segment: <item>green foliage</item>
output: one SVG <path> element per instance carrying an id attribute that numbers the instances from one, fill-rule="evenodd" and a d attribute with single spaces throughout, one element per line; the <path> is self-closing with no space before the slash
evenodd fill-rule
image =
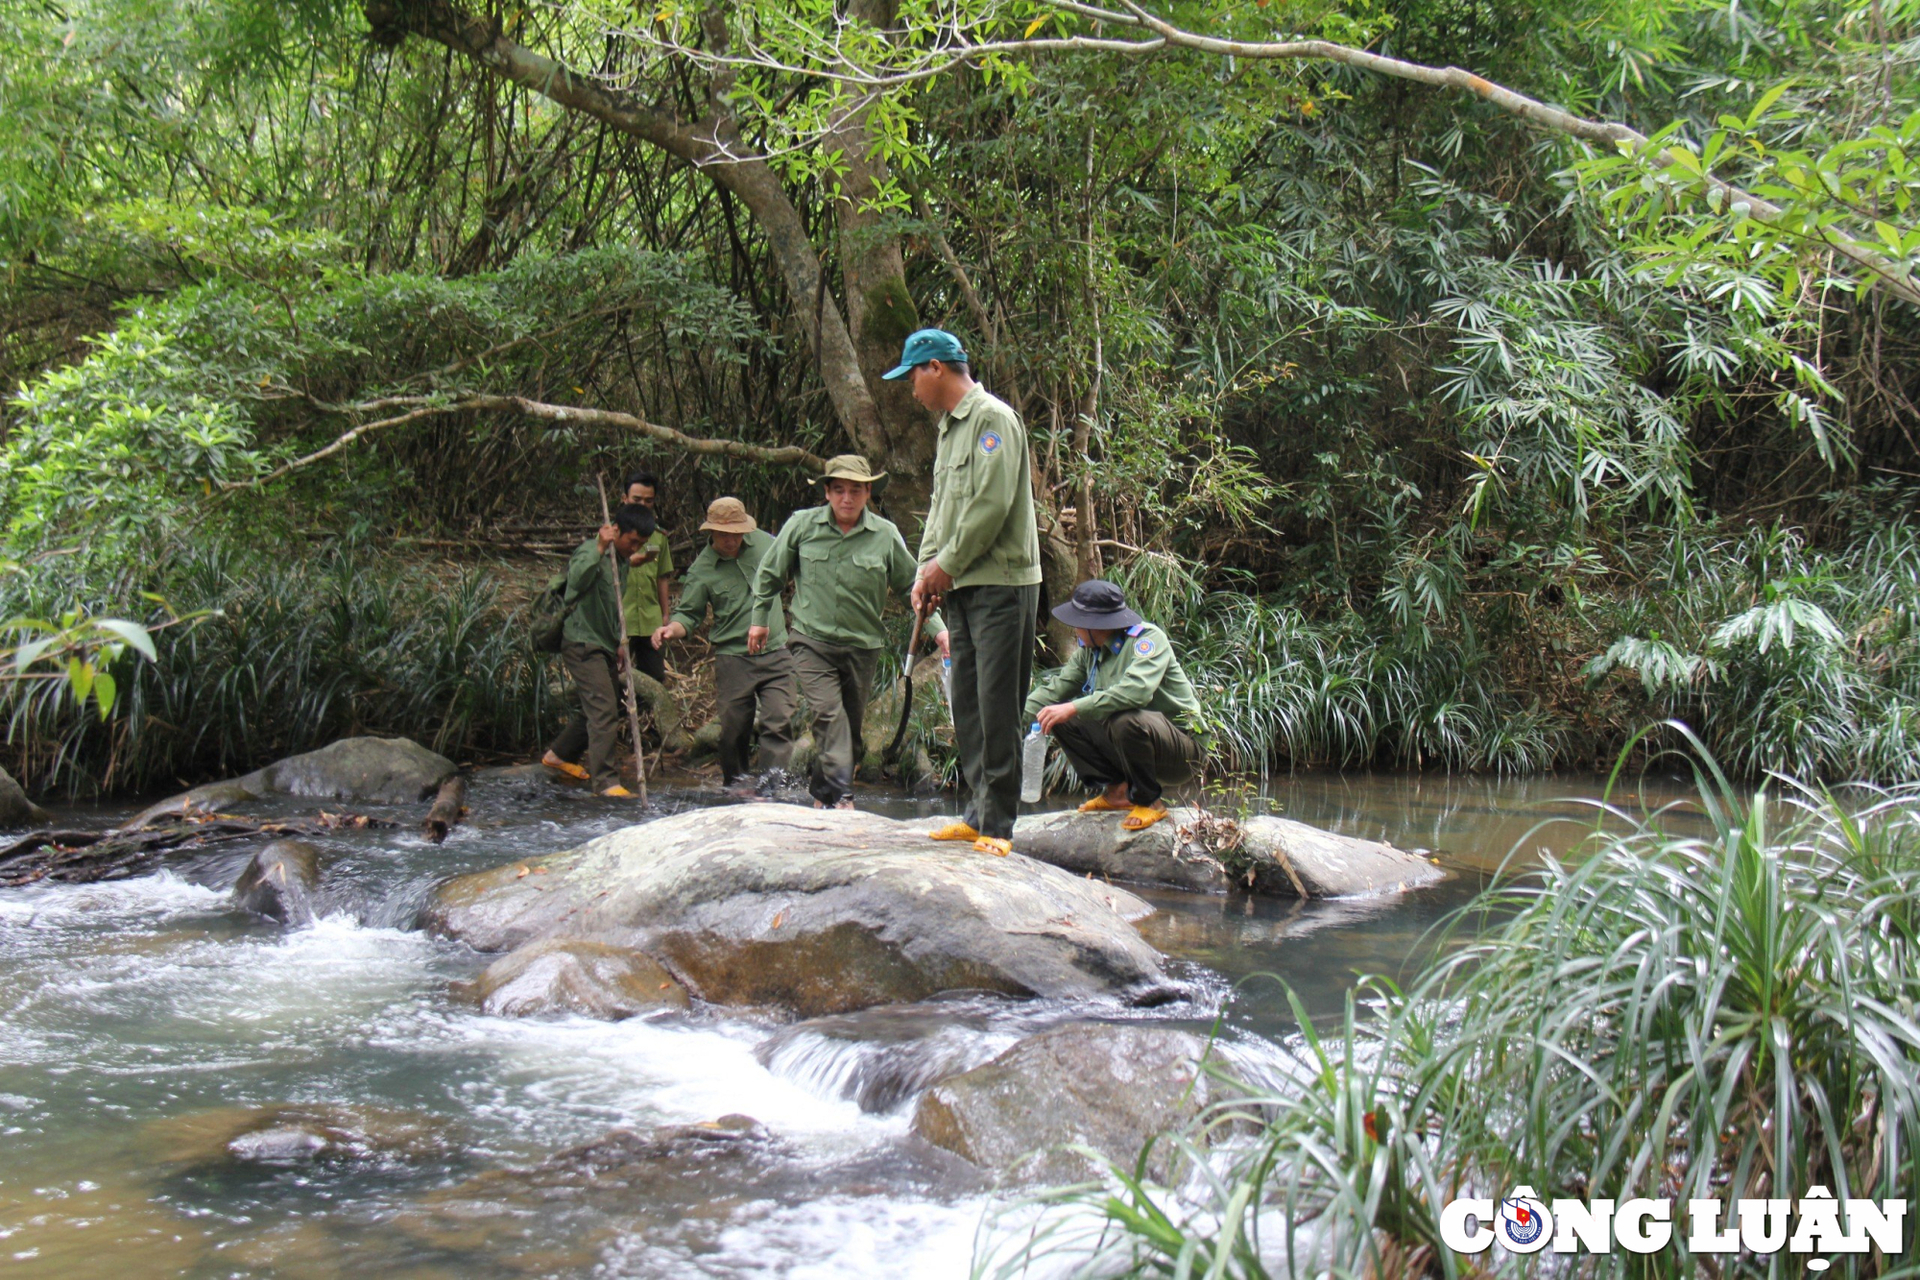
<path id="1" fill-rule="evenodd" d="M 443 396 L 545 384 L 568 400 L 583 394 L 613 326 L 642 328 L 654 359 L 723 368 L 743 361 L 758 332 L 736 303 L 690 279 L 680 260 L 626 249 L 589 250 L 561 259 L 524 258 L 505 270 L 453 280 L 396 272 L 369 275 L 333 257 L 333 242 L 282 231 L 255 217 L 205 218 L 198 212 L 125 205 L 114 214 L 121 245 L 166 236 L 208 277 L 127 313 L 116 329 L 91 341 L 86 359 L 44 373 L 14 396 L 0 462 L 0 505 L 8 542 L 19 555 L 83 538 L 88 557 L 110 558 L 142 538 L 154 537 L 211 494 L 243 484 L 370 416 L 331 406 L 396 393 Z"/>
<path id="2" fill-rule="evenodd" d="M 106 789 L 139 792 L 175 785 L 179 779 L 233 776 L 273 759 L 363 732 L 406 736 L 463 759 L 495 751 L 517 756 L 556 730 L 567 700 L 555 667 L 526 646 L 517 608 L 503 598 L 498 574 L 484 567 L 396 569 L 362 549 L 318 546 L 300 558 L 249 545 L 187 548 L 157 559 L 154 581 L 176 607 L 201 618 L 194 626 L 153 630 L 150 661 L 136 663 L 114 645 L 134 643 L 134 634 L 104 620 L 114 644 L 92 646 L 95 695 L 110 680 L 99 714 L 85 714 L 55 683 L 14 681 L 0 687 L 0 712 L 7 726 L 6 768 L 39 789 L 87 796 Z M 37 598 L 73 596 L 82 585 L 47 573 L 37 581 L 6 580 L 7 608 L 33 609 Z"/>
<path id="3" fill-rule="evenodd" d="M 0 648 L 0 664 L 10 669 L 0 675 L 0 681 L 66 688 L 77 708 L 84 708 L 90 696 L 100 720 L 108 720 L 118 699 L 118 683 L 111 669 L 121 665 L 129 649 L 151 662 L 157 655 L 151 631 L 140 623 L 118 618 L 95 618 L 76 608 L 52 620 L 18 616 L 0 625 L 0 634 L 13 639 L 10 647 Z M 18 572 L 18 565 L 0 564 L 0 571 Z"/>
<path id="4" fill-rule="evenodd" d="M 1461 919 L 1487 929 L 1477 942 L 1454 948 L 1405 992 L 1383 978 L 1363 980 L 1331 1033 L 1314 1028 L 1303 1009 L 1288 1078 L 1216 1106 L 1189 1131 L 1169 1135 L 1205 1172 L 1182 1193 L 1147 1186 L 1134 1169 L 1114 1169 L 1120 1192 L 1072 1190 L 1055 1198 L 1071 1209 L 1003 1244 L 998 1275 L 1064 1253 L 1093 1254 L 1095 1267 L 1158 1275 L 1469 1274 L 1469 1266 L 1524 1273 L 1521 1261 L 1496 1253 L 1463 1260 L 1439 1243 L 1440 1209 L 1457 1195 L 1499 1196 L 1524 1183 L 1550 1199 L 1790 1197 L 1821 1185 L 1838 1197 L 1911 1198 L 1920 1184 L 1920 876 L 1920 794 L 1910 789 L 1836 796 L 1791 785 L 1746 796 L 1713 775 L 1701 778 L 1709 833 L 1691 838 L 1670 833 L 1660 814 L 1638 815 L 1628 835 L 1595 838 L 1576 862 L 1549 864 L 1485 895 Z M 1703 1263 L 1685 1252 L 1683 1228 L 1669 1250 L 1581 1258 L 1571 1274 L 1689 1276 Z M 1874 1254 L 1833 1257 L 1838 1275 L 1906 1275 L 1909 1260 Z M 1717 1259 L 1720 1275 L 1769 1275 L 1764 1257 Z"/>
<path id="5" fill-rule="evenodd" d="M 1645 588 L 1622 599 L 1614 624 L 1626 633 L 1585 667 L 1596 682 L 1616 671 L 1636 673 L 1646 700 L 1634 711 L 1680 717 L 1692 725 L 1717 755 L 1745 775 L 1776 768 L 1805 776 L 1910 779 L 1920 772 L 1920 628 L 1920 531 L 1908 520 L 1866 531 L 1855 546 L 1839 554 L 1812 548 L 1791 529 L 1754 530 L 1742 536 L 1677 536 L 1647 553 Z"/>

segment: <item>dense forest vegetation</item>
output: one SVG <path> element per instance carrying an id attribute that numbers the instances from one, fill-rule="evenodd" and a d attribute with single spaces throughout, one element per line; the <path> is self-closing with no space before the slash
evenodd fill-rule
<path id="1" fill-rule="evenodd" d="M 654 466 L 678 546 L 710 497 L 738 493 L 767 525 L 808 500 L 808 463 L 853 448 L 896 474 L 882 507 L 912 533 L 927 494 L 932 426 L 899 386 L 877 378 L 920 323 L 962 333 L 985 381 L 1031 424 L 1051 595 L 1099 571 L 1172 629 L 1207 701 L 1226 767 L 1399 765 L 1520 771 L 1594 764 L 1659 717 L 1684 718 L 1732 769 L 1888 780 L 1920 778 L 1920 98 L 1920 6 L 1908 0 L 1379 0 L 1090 6 L 1058 0 L 694 0 L 635 8 L 588 0 L 488 8 L 428 0 L 204 5 L 181 0 L 0 0 L 1 613 L 76 629 L 89 616 L 164 621 L 155 662 L 119 652 L 110 716 L 55 679 L 10 681 L 5 765 L 33 787 L 83 794 L 230 772 L 356 729 L 402 732 L 459 755 L 530 750 L 563 697 L 511 618 L 543 571 L 513 547 L 577 539 L 595 522 L 594 474 Z"/>

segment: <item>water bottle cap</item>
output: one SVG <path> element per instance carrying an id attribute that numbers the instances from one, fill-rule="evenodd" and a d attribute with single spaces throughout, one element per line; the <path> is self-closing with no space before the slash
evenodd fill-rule
<path id="1" fill-rule="evenodd" d="M 1031 723 L 1030 732 L 1038 732 L 1041 727 L 1039 722 L 1036 720 Z"/>

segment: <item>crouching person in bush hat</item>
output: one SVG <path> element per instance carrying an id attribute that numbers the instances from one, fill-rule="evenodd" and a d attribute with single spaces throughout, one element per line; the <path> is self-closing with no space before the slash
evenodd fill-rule
<path id="1" fill-rule="evenodd" d="M 575 685 L 580 707 L 546 752 L 541 763 L 570 776 L 591 780 L 592 788 L 601 795 L 623 799 L 633 794 L 621 784 L 615 761 L 622 707 L 620 685 L 625 673 L 618 668 L 617 656 L 624 633 L 622 597 L 629 558 L 639 551 L 655 530 L 654 514 L 645 507 L 629 504 L 618 508 L 611 521 L 578 547 L 569 561 L 565 584 L 565 618 L 560 656 Z M 612 550 L 618 567 L 619 587 L 608 573 L 608 549 Z M 584 751 L 586 768 L 578 763 Z"/>
<path id="2" fill-rule="evenodd" d="M 709 546 L 700 552 L 682 578 L 682 589 L 670 620 L 652 633 L 655 646 L 689 635 L 711 615 L 708 639 L 716 653 L 715 676 L 717 713 L 721 728 L 719 753 L 724 783 L 731 786 L 747 781 L 756 711 L 760 726 L 758 767 L 768 774 L 786 769 L 793 751 L 790 727 L 796 701 L 792 660 L 785 647 L 785 622 L 777 606 L 766 621 L 778 643 L 764 650 L 749 648 L 754 578 L 774 539 L 759 528 L 738 498 L 724 497 L 713 501 L 699 530 L 709 534 Z"/>
<path id="3" fill-rule="evenodd" d="M 1192 779 L 1204 754 L 1192 731 L 1201 711 L 1193 687 L 1174 654 L 1166 632 L 1127 607 L 1120 587 L 1098 579 L 1079 585 L 1069 601 L 1053 609 L 1053 615 L 1074 628 L 1079 647 L 1065 666 L 1047 674 L 1026 698 L 1025 715 L 1055 737 L 1081 780 L 1104 789 L 1102 794 L 1082 805 L 1081 812 L 1126 811 L 1123 828 L 1140 831 L 1166 816 L 1163 789 Z"/>
<path id="4" fill-rule="evenodd" d="M 761 562 L 755 583 L 754 628 L 748 633 L 750 650 L 777 644 L 770 623 L 779 617 L 780 595 L 793 582 L 791 650 L 798 683 L 811 708 L 816 753 L 809 787 L 818 807 L 852 808 L 852 776 L 863 750 L 863 720 L 877 660 L 887 638 L 880 617 L 890 594 L 907 601 L 918 568 L 897 527 L 867 507 L 886 473 L 874 473 L 859 454 L 831 458 L 820 478 L 826 503 L 793 513 Z M 935 611 L 924 626 L 946 651 L 946 626 Z"/>

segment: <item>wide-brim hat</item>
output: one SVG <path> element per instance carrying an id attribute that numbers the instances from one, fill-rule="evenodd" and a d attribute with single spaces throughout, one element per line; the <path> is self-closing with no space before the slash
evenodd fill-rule
<path id="1" fill-rule="evenodd" d="M 723 497 L 713 501 L 708 508 L 706 519 L 699 527 L 700 531 L 736 534 L 743 534 L 755 531 L 758 527 L 756 522 L 746 511 L 743 503 L 735 497 Z"/>
<path id="2" fill-rule="evenodd" d="M 816 482 L 823 484 L 832 479 L 841 479 L 873 485 L 876 493 L 886 480 L 887 472 L 872 472 L 866 457 L 854 454 L 842 454 L 829 459 Z"/>
<path id="3" fill-rule="evenodd" d="M 894 380 L 905 376 L 915 367 L 935 359 L 948 363 L 967 362 L 969 358 L 959 338 L 947 331 L 940 329 L 922 329 L 910 334 L 904 342 L 901 360 L 896 367 L 882 374 L 884 380 Z"/>
<path id="4" fill-rule="evenodd" d="M 1143 623 L 1141 616 L 1127 606 L 1121 588 L 1109 581 L 1094 579 L 1079 585 L 1074 591 L 1070 600 L 1052 608 L 1052 615 L 1067 625 L 1094 630 L 1121 630 Z"/>

